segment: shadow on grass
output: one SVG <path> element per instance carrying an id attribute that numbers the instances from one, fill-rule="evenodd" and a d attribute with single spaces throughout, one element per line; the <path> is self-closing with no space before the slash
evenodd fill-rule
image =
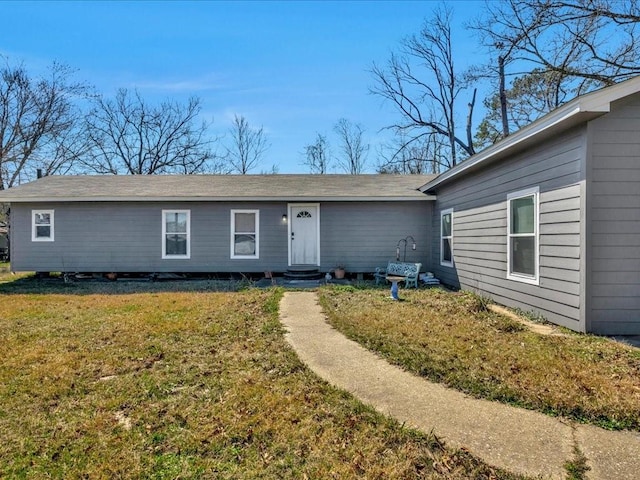
<path id="1" fill-rule="evenodd" d="M 198 279 L 178 279 L 154 281 L 141 279 L 137 280 L 131 279 L 114 281 L 95 279 L 77 280 L 65 282 L 64 277 L 39 278 L 35 276 L 30 276 L 0 283 L 0 295 L 47 294 L 78 295 L 106 294 L 119 295 L 142 293 L 165 292 L 236 292 L 253 286 L 252 282 L 246 279 L 240 280 Z"/>
<path id="2" fill-rule="evenodd" d="M 74 295 L 90 295 L 94 294 L 119 295 L 142 293 L 167 292 L 236 292 L 251 288 L 281 288 L 302 291 L 307 290 L 311 287 L 279 282 L 275 285 L 263 283 L 244 276 L 230 279 L 195 277 L 191 278 L 177 278 L 152 280 L 146 277 L 135 277 L 119 279 L 114 281 L 103 278 L 94 278 L 76 279 L 65 281 L 63 276 L 39 277 L 35 275 L 0 281 L 0 295 L 47 294 Z M 347 291 L 366 290 L 376 290 L 387 293 L 389 288 L 376 286 L 372 282 L 362 281 L 362 282 L 346 284 L 314 285 L 310 288 L 327 288 Z M 389 303 L 403 303 L 412 301 L 405 298 L 395 300 L 388 295 Z"/>

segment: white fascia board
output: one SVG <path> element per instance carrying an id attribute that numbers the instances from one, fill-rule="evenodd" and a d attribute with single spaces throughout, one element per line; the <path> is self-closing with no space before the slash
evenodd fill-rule
<path id="1" fill-rule="evenodd" d="M 590 93 L 578 98 L 580 101 L 581 110 L 585 112 L 609 112 L 611 104 L 616 101 L 640 92 L 640 76 L 638 76 L 622 82 Z"/>
<path id="2" fill-rule="evenodd" d="M 534 123 L 509 136 L 504 140 L 484 150 L 459 164 L 455 167 L 442 174 L 435 179 L 420 187 L 421 191 L 425 192 L 439 185 L 448 179 L 459 175 L 473 167 L 517 146 L 525 141 L 565 122 L 580 112 L 579 108 L 575 107 L 567 112 L 564 108 L 561 112 L 555 111 L 563 114 L 543 117 L 542 122 L 538 123 Z"/>
<path id="3" fill-rule="evenodd" d="M 566 124 L 571 125 L 572 121 L 578 120 L 578 115 L 591 113 L 595 115 L 585 115 L 585 122 L 610 111 L 611 103 L 615 101 L 634 94 L 640 92 L 640 76 L 627 81 L 578 97 L 511 135 L 494 145 L 489 147 L 432 180 L 419 188 L 421 191 L 425 192 L 439 185 L 450 178 L 460 175 L 471 168 L 513 148 L 524 142 L 553 128 Z"/>
<path id="4" fill-rule="evenodd" d="M 182 197 L 178 196 L 168 197 L 142 197 L 138 196 L 132 197 L 81 197 L 77 196 L 69 197 L 11 197 L 0 200 L 0 203 L 47 203 L 60 202 L 64 203 L 73 202 L 320 202 L 380 202 L 389 201 L 393 202 L 404 201 L 431 201 L 436 199 L 436 195 L 428 195 L 424 194 L 420 196 L 415 196 L 379 197 L 375 196 L 365 197 L 321 197 Z"/>

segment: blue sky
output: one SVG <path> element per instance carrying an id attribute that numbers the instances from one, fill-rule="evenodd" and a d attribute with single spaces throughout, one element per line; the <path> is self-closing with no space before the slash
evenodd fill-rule
<path id="1" fill-rule="evenodd" d="M 227 132 L 234 114 L 244 115 L 251 125 L 263 126 L 271 145 L 261 165 L 253 173 L 270 170 L 274 164 L 281 173 L 305 173 L 308 169 L 302 163 L 304 146 L 313 142 L 317 132 L 328 135 L 334 151 L 338 142 L 332 138 L 332 127 L 341 116 L 361 124 L 372 147 L 369 157 L 369 171 L 373 171 L 377 145 L 390 134 L 378 131 L 392 122 L 395 112 L 378 97 L 368 93 L 373 80 L 368 72 L 373 62 L 384 63 L 404 36 L 418 32 L 424 20 L 439 3 L 426 1 L 224 2 L 4 2 L 0 3 L 0 17 L 4 20 L 0 35 L 0 55 L 8 57 L 11 63 L 23 62 L 27 69 L 35 74 L 55 60 L 77 69 L 76 79 L 88 82 L 104 95 L 113 95 L 118 87 L 137 88 L 147 100 L 158 101 L 169 97 L 182 100 L 194 94 L 202 99 L 204 119 L 213 120 L 212 135 Z M 480 53 L 475 39 L 461 27 L 482 3 L 457 1 L 450 3 L 454 10 L 456 50 L 461 61 L 474 61 Z"/>

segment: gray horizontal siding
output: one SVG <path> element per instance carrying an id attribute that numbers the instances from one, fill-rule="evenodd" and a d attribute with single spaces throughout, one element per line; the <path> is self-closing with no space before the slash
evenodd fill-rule
<path id="1" fill-rule="evenodd" d="M 581 314 L 581 262 L 584 245 L 581 236 L 581 204 L 585 131 L 581 129 L 574 129 L 548 143 L 522 153 L 504 162 L 489 166 L 484 170 L 439 188 L 433 217 L 432 234 L 435 238 L 431 269 L 445 283 L 484 294 L 505 305 L 539 313 L 551 321 L 578 330 L 584 329 Z M 540 188 L 540 279 L 538 286 L 507 279 L 507 194 L 535 186 Z M 440 211 L 454 208 L 453 234 L 454 268 L 440 266 Z"/>
<path id="2" fill-rule="evenodd" d="M 15 204 L 12 209 L 12 231 L 20 245 L 13 248 L 12 269 L 19 270 L 103 272 L 108 271 L 131 272 L 172 272 L 255 271 L 270 270 L 287 262 L 287 226 L 280 221 L 287 205 L 277 204 L 221 204 L 191 203 L 87 203 L 55 204 Z M 260 259 L 230 259 L 230 210 L 236 208 L 260 209 Z M 162 209 L 191 210 L 191 259 L 162 259 Z M 31 208 L 55 209 L 55 242 L 31 242 Z"/>
<path id="3" fill-rule="evenodd" d="M 411 235 L 416 240 L 416 250 L 412 251 L 410 242 L 406 252 L 406 261 L 411 262 L 419 262 L 423 264 L 422 272 L 430 259 L 431 247 L 430 229 L 431 221 L 431 202 L 412 202 L 396 203 L 374 202 L 351 202 L 349 203 L 322 203 L 320 217 L 321 225 L 321 263 L 323 270 L 329 270 L 340 262 L 346 264 L 347 271 L 356 272 L 373 272 L 376 266 L 385 266 L 390 261 L 395 260 L 396 246 L 399 240 Z M 404 246 L 401 246 L 401 258 L 404 254 Z"/>
<path id="4" fill-rule="evenodd" d="M 588 280 L 590 329 L 596 333 L 619 334 L 640 334 L 640 94 L 619 105 L 608 114 L 590 123 L 589 189 L 590 193 L 588 214 L 589 226 L 589 269 Z"/>
<path id="5" fill-rule="evenodd" d="M 437 192 L 439 205 L 457 204 L 459 208 L 464 210 L 478 206 L 484 206 L 504 201 L 504 194 L 532 186 L 540 186 L 541 191 L 551 191 L 573 184 L 579 183 L 583 178 L 581 167 L 581 157 L 584 153 L 585 132 L 583 128 L 576 128 L 551 140 L 546 144 L 531 149 L 508 159 L 508 163 L 502 162 L 489 166 L 481 172 L 467 176 L 452 184 L 441 187 Z"/>
<path id="6" fill-rule="evenodd" d="M 212 203 L 200 202 L 178 203 L 97 203 L 14 204 L 11 215 L 13 247 L 12 268 L 17 271 L 148 272 L 243 272 L 284 271 L 288 265 L 288 240 L 287 225 L 282 222 L 282 215 L 287 213 L 287 203 Z M 430 222 L 430 202 L 349 202 L 321 204 L 321 269 L 329 270 L 339 262 L 344 262 L 350 272 L 370 272 L 394 257 L 397 240 L 407 235 L 414 235 L 418 247 L 415 252 L 408 250 L 407 260 L 427 262 L 430 250 L 427 227 Z M 260 211 L 259 259 L 230 259 L 230 213 L 231 209 L 255 209 Z M 191 211 L 191 259 L 162 259 L 162 209 L 182 209 Z M 31 242 L 31 212 L 34 208 L 55 210 L 55 242 Z"/>

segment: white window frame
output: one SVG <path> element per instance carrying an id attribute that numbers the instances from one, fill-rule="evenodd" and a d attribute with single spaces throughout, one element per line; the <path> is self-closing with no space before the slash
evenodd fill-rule
<path id="1" fill-rule="evenodd" d="M 54 242 L 54 210 L 50 209 L 39 209 L 37 210 L 32 210 L 32 241 L 37 242 Z M 50 218 L 50 222 L 48 225 L 50 228 L 50 235 L 47 237 L 38 237 L 37 235 L 36 214 L 49 214 Z M 42 224 L 39 226 L 43 226 Z"/>
<path id="2" fill-rule="evenodd" d="M 454 214 L 453 216 L 454 208 L 450 208 L 441 211 L 440 218 L 440 265 L 447 267 L 453 267 L 454 258 L 453 257 L 453 226 Z M 450 215 L 451 221 L 451 231 L 449 236 L 444 236 L 443 227 L 443 217 L 446 215 Z M 443 248 L 444 240 L 448 240 L 446 239 L 450 240 L 451 250 L 451 261 L 444 261 L 444 250 Z"/>
<path id="3" fill-rule="evenodd" d="M 230 215 L 231 215 L 230 226 L 230 259 L 259 259 L 259 227 L 260 223 L 259 218 L 259 210 L 255 209 L 232 209 Z M 240 255 L 235 253 L 235 236 L 239 234 L 255 234 L 255 253 L 251 255 Z M 237 213 L 246 214 L 255 214 L 255 224 L 254 228 L 255 232 L 235 232 L 235 217 Z"/>
<path id="4" fill-rule="evenodd" d="M 178 209 L 162 209 L 162 259 L 190 259 L 190 210 Z M 166 237 L 167 233 L 166 228 L 166 218 L 167 214 L 177 214 L 186 214 L 186 254 L 167 254 L 166 249 Z"/>
<path id="5" fill-rule="evenodd" d="M 526 189 L 511 193 L 507 195 L 507 279 L 535 285 L 539 285 L 540 252 L 539 229 L 540 210 L 539 205 L 539 186 Z M 534 276 L 519 273 L 512 273 L 512 237 L 533 237 L 535 242 L 534 255 Z M 511 234 L 511 219 L 512 215 L 511 206 L 513 200 L 533 196 L 534 200 L 534 234 Z"/>

